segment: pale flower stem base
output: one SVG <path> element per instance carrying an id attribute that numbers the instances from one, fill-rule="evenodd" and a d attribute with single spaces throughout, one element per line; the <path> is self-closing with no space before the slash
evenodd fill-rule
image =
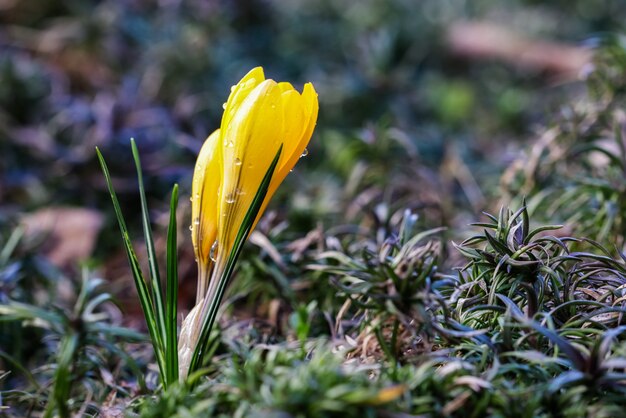
<path id="1" fill-rule="evenodd" d="M 201 299 L 189 313 L 184 320 L 181 327 L 181 332 L 179 337 L 178 348 L 179 378 L 181 383 L 187 380 L 189 368 L 197 340 L 200 326 L 199 325 L 199 314 L 203 305 L 204 299 Z"/>
<path id="2" fill-rule="evenodd" d="M 208 311 L 212 304 L 221 302 L 215 300 L 222 276 L 225 267 L 219 258 L 218 262 L 213 270 L 211 277 L 202 293 L 201 297 L 182 323 L 178 346 L 179 368 L 179 379 L 182 383 L 187 379 L 192 357 L 198 343 L 203 323 L 209 313 Z M 201 270 L 199 275 L 205 274 Z M 215 309 L 219 308 L 216 305 Z"/>

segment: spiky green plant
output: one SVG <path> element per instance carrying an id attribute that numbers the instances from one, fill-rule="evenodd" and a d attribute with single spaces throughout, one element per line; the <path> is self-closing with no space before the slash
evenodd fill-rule
<path id="1" fill-rule="evenodd" d="M 104 400 L 111 390 L 126 392 L 120 385 L 109 387 L 106 382 L 102 382 L 100 371 L 107 374 L 107 363 L 111 357 L 124 360 L 125 366 L 136 372 L 135 360 L 126 353 L 120 342 L 143 342 L 143 336 L 138 332 L 113 324 L 109 314 L 101 307 L 113 301 L 112 295 L 103 290 L 103 280 L 91 277 L 89 271 L 84 270 L 77 297 L 71 309 L 62 309 L 53 305 L 40 306 L 14 301 L 8 301 L 0 306 L 0 322 L 20 321 L 23 326 L 39 328 L 46 333 L 51 352 L 50 357 L 51 362 L 48 367 L 29 370 L 5 351 L 0 350 L 0 356 L 15 366 L 16 378 L 24 379 L 29 384 L 30 390 L 25 392 L 13 391 L 5 394 L 5 398 L 13 407 L 6 412 L 11 416 L 19 416 L 29 410 L 38 410 L 42 408 L 39 396 L 48 396 L 41 413 L 45 417 L 69 417 L 81 410 L 98 412 L 98 403 Z M 81 390 L 84 384 L 91 386 L 91 395 Z M 139 374 L 139 386 L 145 389 L 145 383 Z"/>
<path id="2" fill-rule="evenodd" d="M 428 239 L 442 230 L 436 229 L 414 234 L 417 216 L 407 210 L 404 214 L 397 234 L 389 234 L 376 249 L 369 242 L 344 252 L 339 250 L 326 251 L 318 255 L 318 262 L 308 267 L 324 274 L 320 277 L 329 280 L 339 291 L 338 296 L 345 299 L 338 318 L 338 327 L 343 328 L 343 324 L 357 324 L 355 328 L 361 331 L 367 329 L 376 336 L 379 346 L 389 360 L 397 361 L 402 356 L 400 346 L 411 347 L 417 341 L 406 341 L 419 338 L 427 340 L 443 329 L 439 323 L 446 314 L 446 302 L 439 290 L 446 281 L 437 271 L 440 248 L 438 241 Z M 405 336 L 400 338 L 401 331 Z"/>

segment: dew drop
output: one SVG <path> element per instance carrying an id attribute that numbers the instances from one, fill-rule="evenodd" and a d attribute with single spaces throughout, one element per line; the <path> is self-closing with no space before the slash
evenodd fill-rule
<path id="1" fill-rule="evenodd" d="M 227 104 L 225 101 L 222 106 L 223 109 L 225 110 L 227 106 Z"/>
<path id="2" fill-rule="evenodd" d="M 193 202 L 193 196 L 190 196 L 189 200 L 192 202 Z"/>
<path id="3" fill-rule="evenodd" d="M 241 166 L 242 164 L 242 163 L 241 159 L 237 158 L 234 161 L 235 166 Z"/>
<path id="4" fill-rule="evenodd" d="M 199 225 L 200 223 L 199 218 L 196 218 L 194 221 L 194 225 Z"/>
<path id="5" fill-rule="evenodd" d="M 230 139 L 227 143 L 227 147 L 231 148 L 234 147 L 234 142 L 231 140 Z"/>
<path id="6" fill-rule="evenodd" d="M 193 225 L 190 225 L 189 228 L 190 231 L 193 231 Z"/>
<path id="7" fill-rule="evenodd" d="M 218 240 L 215 240 L 210 249 L 209 258 L 212 260 L 210 261 L 216 262 L 217 260 L 217 252 L 219 244 L 218 245 Z"/>
<path id="8" fill-rule="evenodd" d="M 230 204 L 234 203 L 236 199 L 236 192 L 230 192 L 226 197 L 225 201 Z"/>
<path id="9" fill-rule="evenodd" d="M 231 89 L 230 88 L 231 92 L 235 90 L 236 86 L 234 85 L 230 87 L 232 88 Z"/>
<path id="10" fill-rule="evenodd" d="M 309 152 L 307 148 L 305 148 L 302 153 L 300 157 L 300 158 L 305 157 L 309 154 Z"/>

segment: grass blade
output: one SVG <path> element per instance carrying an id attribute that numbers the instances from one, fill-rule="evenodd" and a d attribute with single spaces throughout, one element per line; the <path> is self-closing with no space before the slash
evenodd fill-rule
<path id="1" fill-rule="evenodd" d="M 165 319 L 166 331 L 166 355 L 167 379 L 170 384 L 178 380 L 177 321 L 178 276 L 177 249 L 177 228 L 176 215 L 178 200 L 178 185 L 174 185 L 172 192 L 170 208 L 170 217 L 168 229 L 167 244 L 167 266 L 166 289 L 166 315 Z"/>
<path id="2" fill-rule="evenodd" d="M 155 317 L 153 303 L 148 287 L 144 278 L 137 258 L 131 243 L 125 221 L 121 211 L 120 205 L 113 187 L 109 171 L 105 161 L 100 151 L 96 147 L 96 152 L 102 168 L 107 186 L 110 194 L 120 229 L 124 245 L 131 268 L 132 274 L 144 315 L 155 353 L 162 378 L 162 380 L 164 375 L 163 342 L 157 324 Z"/>
<path id="3" fill-rule="evenodd" d="M 140 159 L 138 150 L 135 141 L 131 138 L 131 144 L 132 152 L 136 167 L 137 173 L 140 196 L 142 213 L 143 230 L 147 249 L 151 282 L 151 287 L 153 302 L 153 307 L 156 312 L 157 323 L 160 330 L 160 335 L 164 337 L 166 333 L 165 317 L 166 313 L 163 303 L 163 293 L 156 254 L 151 228 L 151 224 L 148 211 Z"/>
<path id="4" fill-rule="evenodd" d="M 70 412 L 67 401 L 70 397 L 70 391 L 72 384 L 72 370 L 74 358 L 79 346 L 79 335 L 71 331 L 61 340 L 59 348 L 59 353 L 57 359 L 57 366 L 54 378 L 54 384 L 48 406 L 43 417 L 52 417 L 56 408 L 58 411 L 58 415 L 63 418 L 70 417 Z"/>

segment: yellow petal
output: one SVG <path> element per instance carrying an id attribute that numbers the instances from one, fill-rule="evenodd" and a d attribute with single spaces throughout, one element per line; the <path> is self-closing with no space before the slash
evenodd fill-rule
<path id="1" fill-rule="evenodd" d="M 283 92 L 292 90 L 295 91 L 295 90 L 292 84 L 288 82 L 280 82 L 279 81 L 278 86 L 282 93 Z"/>
<path id="2" fill-rule="evenodd" d="M 308 116 L 305 111 L 303 100 L 300 94 L 294 90 L 282 92 L 281 97 L 284 114 L 284 135 L 283 154 L 277 170 L 279 172 L 283 169 L 287 168 L 288 163 L 297 152 L 300 147 L 300 139 L 308 121 Z M 301 149 L 298 158 L 302 151 Z M 291 169 L 291 166 L 287 170 Z"/>
<path id="3" fill-rule="evenodd" d="M 280 184 L 289 172 L 295 165 L 301 156 L 309 142 L 317 119 L 318 108 L 317 95 L 311 84 L 307 83 L 304 87 L 302 95 L 293 92 L 299 96 L 297 101 L 291 96 L 289 103 L 285 103 L 285 119 L 293 123 L 299 124 L 299 129 L 294 129 L 287 133 L 285 139 L 285 148 L 289 150 L 285 155 L 285 159 L 282 163 L 275 177 L 279 180 L 278 184 Z"/>
<path id="4" fill-rule="evenodd" d="M 319 109 L 318 96 L 316 91 L 311 83 L 306 83 L 304 86 L 302 95 L 305 106 L 309 115 L 308 123 L 303 138 L 308 143 L 311 137 L 317 122 L 318 115 Z"/>
<path id="5" fill-rule="evenodd" d="M 274 174 L 267 193 L 254 225 L 256 226 L 271 198 L 281 183 L 293 168 L 300 158 L 309 142 L 317 120 L 318 112 L 318 104 L 317 95 L 311 83 L 307 83 L 304 87 L 302 95 L 299 95 L 294 89 L 293 94 L 285 92 L 281 95 L 285 112 L 285 130 L 283 154 L 280 162 Z M 297 99 L 294 94 L 298 96 Z"/>
<path id="6" fill-rule="evenodd" d="M 258 85 L 265 80 L 264 72 L 262 67 L 256 67 L 247 73 L 236 85 L 231 88 L 231 92 L 225 106 L 221 126 L 224 127 L 229 125 L 232 119 L 232 118 L 243 101 L 251 92 Z"/>
<path id="7" fill-rule="evenodd" d="M 281 144 L 283 136 L 283 113 L 280 89 L 273 80 L 265 80 L 254 88 L 246 98 L 241 102 L 231 120 L 230 124 L 221 128 L 222 133 L 223 171 L 219 215 L 218 238 L 220 253 L 224 254 L 223 261 L 230 252 L 235 238 L 265 174 Z"/>
<path id="8" fill-rule="evenodd" d="M 220 151 L 220 130 L 218 129 L 208 137 L 202 147 L 197 159 L 192 182 L 192 222 L 191 226 L 193 246 L 199 269 L 199 276 L 197 294 L 197 299 L 201 299 L 206 291 L 208 278 L 212 266 L 211 253 L 211 248 L 216 238 L 218 222 L 217 216 L 218 206 L 218 196 L 221 179 L 221 161 L 219 157 Z"/>

